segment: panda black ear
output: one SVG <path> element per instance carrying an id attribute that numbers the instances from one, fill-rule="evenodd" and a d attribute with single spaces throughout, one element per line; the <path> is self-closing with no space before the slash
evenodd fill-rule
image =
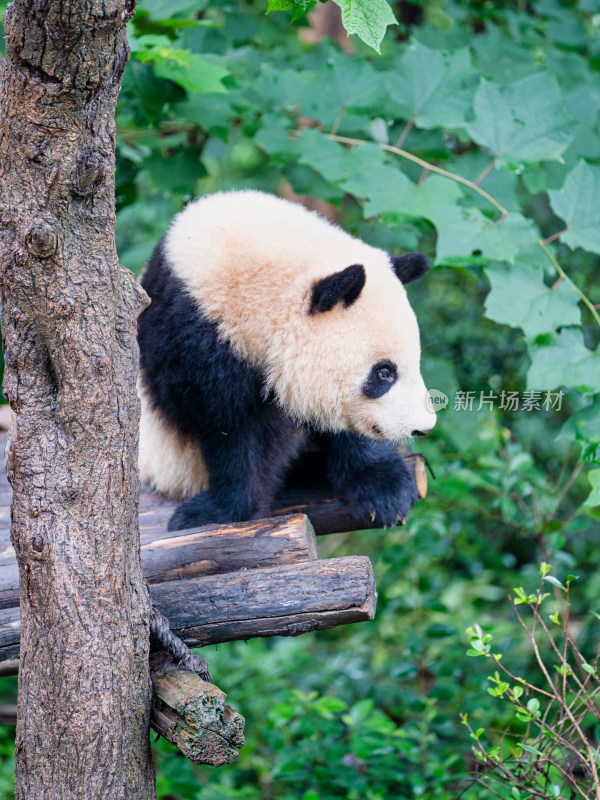
<path id="1" fill-rule="evenodd" d="M 341 301 L 346 309 L 358 298 L 364 286 L 366 279 L 364 265 L 356 264 L 350 266 L 343 270 L 328 276 L 318 281 L 313 285 L 309 313 L 311 314 L 329 311 Z"/>
<path id="2" fill-rule="evenodd" d="M 423 253 L 410 253 L 399 257 L 394 256 L 390 256 L 393 268 L 397 276 L 404 285 L 422 276 L 431 266 L 428 258 Z"/>

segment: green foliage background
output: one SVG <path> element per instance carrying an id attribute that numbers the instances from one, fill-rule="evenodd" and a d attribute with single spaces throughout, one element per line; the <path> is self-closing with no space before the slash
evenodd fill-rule
<path id="1" fill-rule="evenodd" d="M 159 796 L 165 800 L 297 800 L 492 797 L 488 790 L 473 783 L 471 743 L 458 715 L 464 713 L 510 756 L 511 740 L 498 735 L 514 715 L 489 693 L 485 660 L 468 658 L 466 628 L 476 622 L 493 635 L 517 672 L 537 680 L 529 650 L 505 596 L 513 586 L 536 586 L 539 560 L 551 561 L 559 579 L 574 572 L 573 607 L 580 648 L 591 664 L 598 655 L 598 598 L 600 591 L 600 359 L 599 342 L 600 166 L 600 4 L 597 0 L 492 2 L 441 0 L 391 4 L 399 24 L 388 29 L 379 55 L 354 36 L 350 53 L 328 39 L 312 45 L 301 36 L 307 25 L 298 1 L 270 4 L 293 12 L 266 14 L 264 1 L 142 0 L 129 30 L 132 52 L 118 109 L 117 232 L 121 262 L 138 272 L 172 217 L 190 197 L 222 189 L 247 187 L 309 195 L 332 204 L 345 228 L 388 251 L 427 251 L 436 268 L 407 290 L 421 324 L 425 381 L 451 398 L 432 435 L 419 444 L 436 473 L 427 500 L 416 505 L 405 528 L 334 536 L 321 543 L 322 556 L 367 553 L 374 562 L 380 602 L 375 622 L 296 639 L 234 643 L 206 653 L 213 677 L 247 719 L 247 743 L 236 764 L 218 770 L 193 767 L 162 741 L 156 745 Z M 561 410 L 500 410 L 501 392 L 564 391 Z M 474 392 L 474 411 L 454 410 L 455 392 Z M 495 408 L 476 411 L 481 393 L 496 395 Z M 600 722 L 586 721 L 591 738 L 600 742 Z M 507 787 L 501 797 L 525 798 Z M 357 140 L 351 146 L 330 136 Z M 463 178 L 460 184 L 438 170 Z"/>

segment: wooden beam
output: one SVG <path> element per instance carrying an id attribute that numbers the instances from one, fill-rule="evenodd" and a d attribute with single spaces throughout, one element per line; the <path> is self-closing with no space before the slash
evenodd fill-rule
<path id="1" fill-rule="evenodd" d="M 189 646 L 196 647 L 228 641 L 262 637 L 293 635 L 373 618 L 376 604 L 376 592 L 371 564 L 368 558 L 361 556 L 350 556 L 205 577 L 151 586 L 151 594 L 154 602 L 170 621 L 172 627 Z"/>
<path id="2" fill-rule="evenodd" d="M 142 539 L 141 555 L 143 571 L 149 583 L 153 584 L 186 578 L 253 568 L 296 563 L 316 559 L 318 555 L 314 529 L 304 514 L 294 514 L 286 516 L 231 525 L 212 525 L 180 532 L 168 532 L 160 525 L 145 529 Z M 19 601 L 19 575 L 11 546 L 0 553 L 0 608 L 15 607 Z"/>
<path id="3" fill-rule="evenodd" d="M 151 586 L 151 596 L 158 609 L 169 618 L 172 629 L 191 647 L 259 637 L 297 635 L 305 632 L 373 619 L 376 605 L 376 592 L 371 564 L 368 558 L 360 555 L 259 568 L 160 583 Z M 0 609 L 0 674 L 14 674 L 20 638 L 19 608 Z"/>
<path id="4" fill-rule="evenodd" d="M 319 558 L 314 530 L 308 518 L 301 513 L 279 517 L 229 525 L 211 525 L 182 532 L 153 531 L 143 536 L 141 554 L 143 571 L 149 583 L 160 583 L 178 579 L 283 564 L 291 564 Z"/>

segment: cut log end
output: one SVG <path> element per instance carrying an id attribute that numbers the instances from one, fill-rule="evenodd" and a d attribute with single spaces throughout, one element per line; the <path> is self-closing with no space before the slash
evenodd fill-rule
<path id="1" fill-rule="evenodd" d="M 164 670 L 161 676 L 153 677 L 153 702 L 151 724 L 154 729 L 174 745 L 183 755 L 194 763 L 215 766 L 220 766 L 234 761 L 244 743 L 244 717 L 225 703 L 226 695 L 217 687 L 203 680 L 193 672 L 172 667 Z"/>

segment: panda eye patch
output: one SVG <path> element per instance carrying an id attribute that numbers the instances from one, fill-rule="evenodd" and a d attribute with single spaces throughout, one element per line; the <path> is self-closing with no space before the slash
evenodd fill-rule
<path id="1" fill-rule="evenodd" d="M 394 384 L 397 380 L 397 368 L 395 364 L 388 360 L 382 360 L 373 366 L 362 388 L 363 394 L 370 399 L 376 399 L 384 395 Z"/>
<path id="2" fill-rule="evenodd" d="M 377 376 L 379 380 L 383 382 L 393 383 L 395 381 L 395 377 L 392 370 L 387 367 L 383 367 L 378 370 Z"/>

